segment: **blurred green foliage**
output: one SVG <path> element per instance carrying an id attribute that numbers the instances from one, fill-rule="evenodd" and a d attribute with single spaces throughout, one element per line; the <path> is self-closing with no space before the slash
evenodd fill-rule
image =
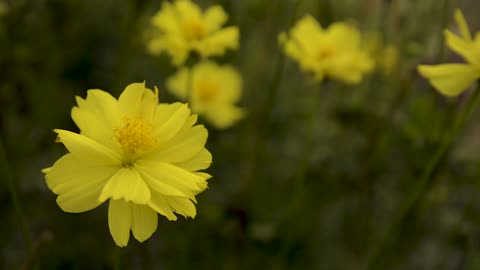
<path id="1" fill-rule="evenodd" d="M 75 94 L 84 97 L 87 89 L 100 88 L 117 96 L 128 83 L 143 81 L 163 89 L 165 79 L 174 72 L 167 55 L 156 58 L 146 54 L 144 33 L 150 17 L 161 6 L 161 1 L 137 0 L 82 1 L 78 0 L 2 0 L 6 8 L 0 17 L 0 130 L 30 232 L 36 248 L 34 257 L 27 256 L 4 175 L 0 171 L 0 216 L 0 269 L 17 269 L 30 260 L 41 269 L 363 269 L 373 249 L 384 233 L 467 97 L 468 93 L 457 100 L 447 100 L 439 96 L 414 70 L 418 63 L 437 63 L 447 59 L 457 61 L 457 56 L 448 53 L 443 46 L 442 29 L 450 26 L 454 7 L 462 7 L 472 29 L 479 29 L 480 23 L 475 15 L 480 7 L 476 1 L 426 0 L 304 0 L 299 7 L 297 18 L 307 12 L 316 16 L 324 26 L 339 20 L 353 20 L 365 33 L 376 32 L 399 49 L 400 61 L 389 76 L 378 71 L 358 86 L 353 87 L 332 81 L 320 86 L 301 73 L 295 63 L 286 59 L 277 95 L 267 96 L 279 58 L 277 33 L 287 30 L 296 0 L 232 0 L 200 1 L 202 7 L 220 3 L 230 15 L 229 23 L 241 27 L 241 49 L 217 60 L 238 66 L 244 78 L 244 94 L 242 104 L 249 112 L 248 117 L 230 130 L 218 131 L 211 128 L 207 147 L 213 154 L 214 162 L 208 172 L 213 175 L 208 190 L 198 197 L 198 216 L 194 219 L 169 222 L 162 217 L 154 237 L 142 244 L 132 240 L 127 248 L 117 249 L 108 231 L 106 206 L 81 214 L 63 213 L 55 203 L 55 195 L 48 190 L 40 170 L 49 166 L 66 151 L 54 142 L 53 128 L 77 130 L 69 116 Z M 477 112 L 440 165 L 420 202 L 387 247 L 380 269 L 480 269 L 480 145 L 477 140 L 480 130 Z M 173 102 L 174 98 L 161 89 L 161 102 Z M 309 131 L 313 133 L 313 144 L 305 146 Z M 314 96 L 319 98 L 314 109 L 310 109 Z M 272 111 L 264 106 L 272 101 Z"/>

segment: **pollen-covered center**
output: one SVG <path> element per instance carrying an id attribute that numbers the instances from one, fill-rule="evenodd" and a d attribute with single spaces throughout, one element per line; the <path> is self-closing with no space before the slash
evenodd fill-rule
<path id="1" fill-rule="evenodd" d="M 116 139 L 119 143 L 123 151 L 128 154 L 133 154 L 144 151 L 150 148 L 155 145 L 155 140 L 153 136 L 153 128 L 151 124 L 143 120 L 139 119 L 133 119 L 125 117 L 123 126 L 114 130 L 114 135 Z"/>
<path id="2" fill-rule="evenodd" d="M 188 37 L 192 40 L 198 40 L 204 37 L 206 33 L 206 29 L 204 23 L 198 18 L 189 18 L 185 23 L 185 30 Z"/>
<path id="3" fill-rule="evenodd" d="M 214 100 L 217 95 L 219 90 L 218 87 L 217 83 L 213 82 L 214 81 L 204 79 L 197 82 L 196 87 L 195 86 L 196 93 L 199 99 L 204 102 L 210 102 Z"/>

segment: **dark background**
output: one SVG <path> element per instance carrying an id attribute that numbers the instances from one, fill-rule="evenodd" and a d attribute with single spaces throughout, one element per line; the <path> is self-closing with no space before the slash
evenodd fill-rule
<path id="1" fill-rule="evenodd" d="M 391 222 L 413 188 L 422 171 L 469 95 L 469 91 L 453 101 L 442 97 L 417 75 L 415 68 L 418 63 L 462 62 L 444 47 L 442 32 L 445 28 L 454 29 L 453 8 L 462 7 L 472 30 L 479 29 L 478 1 L 422 0 L 306 0 L 301 2 L 295 18 L 310 12 L 325 26 L 335 21 L 344 20 L 353 22 L 365 33 L 376 33 L 385 44 L 394 44 L 400 56 L 389 74 L 379 68 L 359 85 L 351 86 L 333 81 L 320 85 L 301 72 L 296 63 L 278 55 L 277 34 L 288 29 L 296 0 L 237 0 L 199 1 L 203 8 L 220 3 L 230 16 L 228 24 L 240 26 L 240 49 L 215 60 L 238 67 L 244 79 L 244 94 L 240 105 L 248 110 L 247 117 L 228 130 L 218 131 L 206 123 L 210 134 L 207 147 L 212 153 L 214 162 L 207 172 L 213 175 L 208 190 L 198 196 L 197 218 L 170 222 L 162 217 L 155 235 L 141 245 L 132 238 L 127 248 L 116 247 L 108 231 L 106 205 L 85 213 L 73 214 L 62 212 L 55 202 L 56 196 L 47 188 L 41 169 L 49 166 L 67 151 L 59 144 L 54 144 L 54 128 L 78 131 L 70 117 L 76 94 L 85 98 L 87 89 L 100 88 L 117 96 L 129 83 L 145 81 L 149 87 L 159 86 L 161 103 L 176 101 L 164 89 L 164 81 L 175 72 L 167 55 L 152 57 L 145 49 L 145 34 L 151 16 L 160 8 L 162 1 L 118 0 L 89 1 L 77 0 L 0 0 L 0 133 L 9 163 L 0 174 L 0 269 L 191 269 L 362 269 Z M 440 163 L 421 198 L 388 244 L 380 259 L 379 269 L 480 269 L 480 137 L 479 114 L 475 113 Z M 7 183 L 9 171 L 12 175 L 35 252 L 29 255 L 22 239 L 21 228 Z M 270 96 L 275 70 L 281 70 L 277 95 Z M 315 95 L 319 100 L 316 107 L 310 106 Z"/>

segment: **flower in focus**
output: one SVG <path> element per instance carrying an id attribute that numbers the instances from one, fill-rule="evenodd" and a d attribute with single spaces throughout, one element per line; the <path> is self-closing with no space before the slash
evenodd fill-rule
<path id="1" fill-rule="evenodd" d="M 209 61 L 202 61 L 191 69 L 185 68 L 181 69 L 167 81 L 167 89 L 181 100 L 189 100 L 191 105 L 192 111 L 205 117 L 213 125 L 218 128 L 226 128 L 230 126 L 240 119 L 244 114 L 244 110 L 235 106 L 235 103 L 240 99 L 242 91 L 242 80 L 240 74 L 233 68 L 229 66 L 221 66 Z"/>
<path id="2" fill-rule="evenodd" d="M 288 35 L 284 33 L 280 34 L 279 39 L 283 46 L 286 55 L 298 62 L 302 70 L 309 72 L 313 72 L 315 80 L 321 80 L 328 77 L 352 84 L 360 83 L 365 73 L 370 72 L 374 67 L 374 62 L 369 56 L 361 47 L 361 37 L 359 31 L 351 25 L 342 22 L 334 23 L 326 29 L 322 28 L 312 15 L 304 15 L 289 32 Z"/>
<path id="3" fill-rule="evenodd" d="M 89 90 L 86 99 L 77 97 L 78 106 L 72 108 L 71 117 L 80 129 L 80 134 L 64 130 L 56 129 L 57 141 L 63 143 L 69 152 L 54 163 L 52 167 L 43 170 L 48 187 L 57 195 L 57 203 L 63 211 L 73 213 L 88 211 L 107 201 L 109 202 L 108 221 L 110 232 L 116 244 L 122 247 L 127 245 L 131 230 L 135 238 L 141 242 L 149 238 L 157 228 L 157 212 L 170 220 L 177 220 L 175 213 L 188 217 L 196 217 L 195 196 L 207 188 L 207 180 L 210 176 L 199 171 L 209 167 L 212 159 L 211 154 L 204 148 L 208 134 L 206 129 L 200 125 L 195 125 L 197 117 L 191 114 L 186 104 L 158 104 L 158 93 L 146 88 L 144 83 L 133 83 L 128 86 L 117 100 L 108 93 L 101 90 Z"/>
<path id="4" fill-rule="evenodd" d="M 203 13 L 201 9 L 190 0 L 177 0 L 172 3 L 164 1 L 161 10 L 155 14 L 151 21 L 153 28 L 156 32 L 148 44 L 149 51 L 153 54 L 159 54 L 166 51 L 171 56 L 174 65 L 179 66 L 183 64 L 187 59 L 190 52 L 195 51 L 203 58 L 223 55 L 227 49 L 234 49 L 238 48 L 239 31 L 237 27 L 233 26 L 221 28 L 229 18 L 221 6 L 215 5 L 209 8 Z"/>
<path id="5" fill-rule="evenodd" d="M 434 65 L 419 65 L 418 70 L 421 75 L 429 80 L 430 83 L 442 94 L 446 96 L 454 97 L 460 94 L 464 91 L 478 79 L 480 78 L 480 32 L 478 32 L 473 39 L 465 19 L 461 11 L 457 9 L 455 12 L 454 17 L 460 32 L 460 37 L 447 30 L 444 33 L 447 46 L 452 50 L 462 56 L 467 63 L 463 64 L 458 63 Z"/>

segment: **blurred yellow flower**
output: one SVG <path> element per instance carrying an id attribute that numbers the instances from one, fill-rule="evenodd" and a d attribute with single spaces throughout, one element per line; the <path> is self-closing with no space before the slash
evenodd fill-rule
<path id="1" fill-rule="evenodd" d="M 232 125 L 244 115 L 244 110 L 234 105 L 239 101 L 242 93 L 242 80 L 240 74 L 233 68 L 229 66 L 221 66 L 209 61 L 202 61 L 191 69 L 185 68 L 180 69 L 177 73 L 168 79 L 166 88 L 181 100 L 189 100 L 191 105 L 192 111 L 203 116 L 214 126 L 221 129 L 226 128 Z"/>
<path id="2" fill-rule="evenodd" d="M 387 75 L 391 74 L 396 68 L 399 61 L 399 52 L 396 46 L 392 44 L 383 42 L 380 37 L 378 33 L 371 33 L 366 36 L 364 48 L 373 60 L 374 58 L 376 68 L 384 74 Z"/>
<path id="3" fill-rule="evenodd" d="M 207 130 L 201 125 L 194 125 L 198 117 L 191 115 L 186 103 L 158 104 L 158 93 L 146 88 L 144 83 L 133 83 L 128 86 L 117 100 L 108 93 L 101 90 L 89 90 L 86 99 L 77 97 L 78 106 L 72 108 L 71 116 L 80 130 L 80 134 L 64 130 L 56 129 L 57 141 L 63 143 L 69 152 L 54 163 L 52 167 L 43 170 L 48 187 L 57 195 L 57 203 L 63 211 L 73 213 L 85 212 L 94 208 L 109 200 L 108 219 L 109 229 L 116 244 L 122 247 L 127 245 L 131 230 L 138 241 L 142 242 L 149 238 L 157 228 L 157 212 L 171 220 L 177 220 L 174 212 L 187 217 L 195 217 L 196 209 L 194 204 L 196 195 L 206 189 L 209 175 L 198 171 L 209 167 L 212 159 L 211 154 L 204 148 L 208 134 Z"/>
<path id="4" fill-rule="evenodd" d="M 462 56 L 467 63 L 465 64 L 458 64 L 424 65 L 419 65 L 418 70 L 421 75 L 428 79 L 431 84 L 443 95 L 453 97 L 459 95 L 464 91 L 478 79 L 480 78 L 480 32 L 478 32 L 473 39 L 465 19 L 461 11 L 457 9 L 454 14 L 455 20 L 460 32 L 460 37 L 447 30 L 444 31 L 447 46 L 452 50 Z"/>
<path id="5" fill-rule="evenodd" d="M 313 72 L 315 80 L 321 80 L 328 77 L 352 84 L 360 83 L 365 73 L 370 72 L 374 67 L 374 62 L 369 56 L 361 47 L 361 37 L 359 31 L 351 25 L 341 22 L 335 23 L 326 29 L 323 29 L 311 15 L 304 15 L 290 31 L 288 35 L 284 33 L 280 34 L 279 39 L 284 47 L 285 54 L 298 62 L 301 68 L 305 71 Z"/>
<path id="6" fill-rule="evenodd" d="M 221 28 L 229 18 L 221 6 L 217 5 L 210 7 L 203 14 L 201 9 L 190 0 L 177 0 L 172 3 L 164 1 L 161 10 L 155 14 L 151 21 L 153 28 L 156 32 L 152 37 L 148 44 L 149 51 L 153 54 L 159 54 L 166 51 L 172 58 L 173 64 L 177 66 L 181 65 L 187 60 L 188 56 L 191 51 L 197 52 L 202 58 L 223 55 L 227 49 L 237 49 L 239 44 L 239 31 L 237 27 L 233 26 Z"/>

